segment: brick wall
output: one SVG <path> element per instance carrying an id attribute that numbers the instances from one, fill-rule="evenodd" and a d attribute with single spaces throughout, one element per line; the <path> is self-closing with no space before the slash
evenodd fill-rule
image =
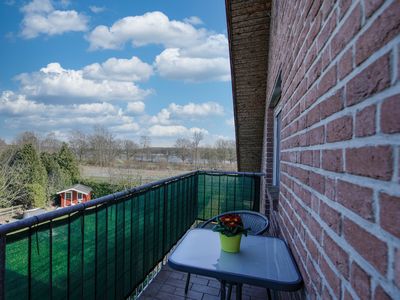
<path id="1" fill-rule="evenodd" d="M 400 70 L 400 1 L 366 0 L 314 1 L 273 0 L 270 38 L 267 87 L 267 107 L 278 73 L 282 73 L 282 96 L 278 105 L 282 107 L 281 158 L 281 180 L 279 200 L 277 209 L 282 233 L 293 251 L 306 283 L 307 294 L 312 298 L 381 299 L 399 298 L 400 292 Z M 268 176 L 266 184 L 270 185 L 273 133 L 272 124 L 273 110 L 268 108 L 265 115 L 264 156 L 263 165 Z"/>

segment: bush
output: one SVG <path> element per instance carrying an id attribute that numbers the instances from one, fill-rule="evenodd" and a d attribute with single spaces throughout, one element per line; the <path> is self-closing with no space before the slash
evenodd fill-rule
<path id="1" fill-rule="evenodd" d="M 124 190 L 126 188 L 121 184 L 112 184 L 104 182 L 99 182 L 92 180 L 87 180 L 89 179 L 81 181 L 81 183 L 88 186 L 92 188 L 92 199 L 98 198 L 107 195 Z"/>

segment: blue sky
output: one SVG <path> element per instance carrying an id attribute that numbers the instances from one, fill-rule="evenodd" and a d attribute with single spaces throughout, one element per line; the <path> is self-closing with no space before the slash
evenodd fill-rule
<path id="1" fill-rule="evenodd" d="M 234 139 L 231 86 L 224 0 L 164 1 L 55 1 L 45 0 L 23 1 L 3 0 L 0 4 L 0 137 L 10 142 L 19 133 L 27 130 L 34 131 L 43 136 L 54 132 L 59 139 L 67 139 L 70 132 L 77 129 L 90 133 L 95 125 L 105 126 L 118 138 L 128 138 L 137 141 L 141 135 L 151 136 L 152 145 L 171 146 L 178 137 L 191 137 L 196 130 L 205 134 L 204 144 L 211 144 L 218 138 Z"/>

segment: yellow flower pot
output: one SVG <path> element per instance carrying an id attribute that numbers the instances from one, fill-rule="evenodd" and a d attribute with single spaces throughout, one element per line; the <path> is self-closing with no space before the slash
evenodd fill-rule
<path id="1" fill-rule="evenodd" d="M 234 235 L 236 236 L 229 237 L 221 233 L 220 232 L 220 237 L 221 247 L 223 251 L 232 253 L 236 253 L 240 251 L 240 246 L 242 234 Z"/>

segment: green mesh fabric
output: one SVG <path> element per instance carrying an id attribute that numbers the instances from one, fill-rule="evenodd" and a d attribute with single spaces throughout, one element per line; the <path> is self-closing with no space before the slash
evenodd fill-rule
<path id="1" fill-rule="evenodd" d="M 22 299 L 123 299 L 129 296 L 171 249 L 197 219 L 207 219 L 224 211 L 244 209 L 258 209 L 259 201 L 259 177 L 247 175 L 229 175 L 196 173 L 131 195 L 48 222 L 7 235 L 6 246 L 5 298 L 13 300 Z"/>

